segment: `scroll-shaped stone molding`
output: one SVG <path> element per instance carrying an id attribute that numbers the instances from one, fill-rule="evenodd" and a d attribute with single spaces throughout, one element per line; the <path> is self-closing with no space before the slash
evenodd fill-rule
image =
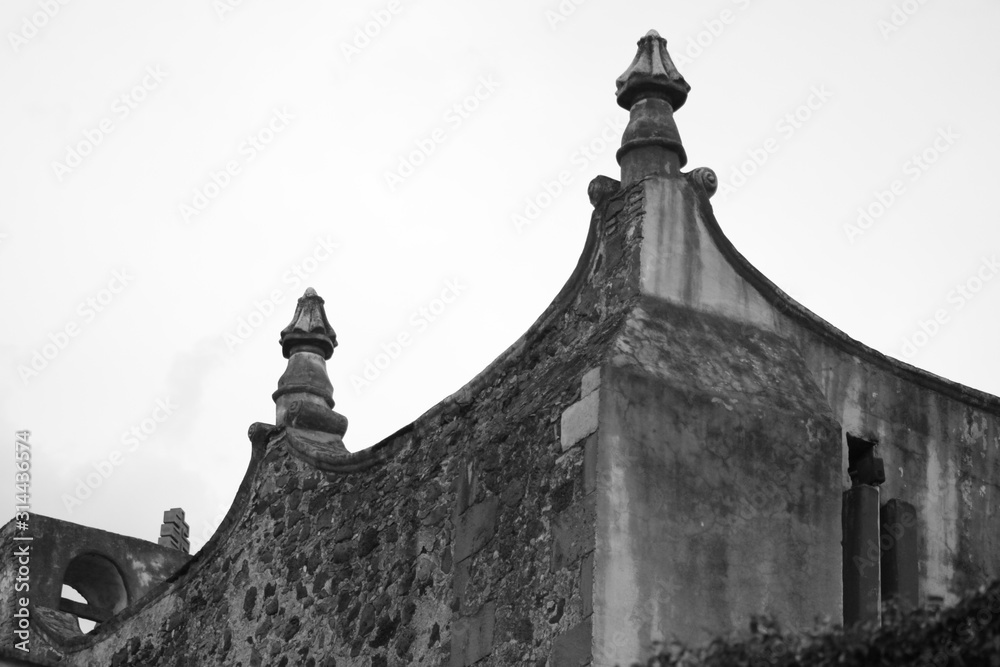
<path id="1" fill-rule="evenodd" d="M 598 175 L 588 184 L 588 196 L 591 203 L 595 208 L 599 206 L 601 202 L 614 195 L 619 190 L 621 186 L 620 182 L 611 178 L 602 175 Z"/>
<path id="2" fill-rule="evenodd" d="M 278 429 L 275 425 L 268 424 L 261 422 L 254 422 L 248 429 L 248 438 L 255 448 L 265 448 L 271 438 Z"/>
<path id="3" fill-rule="evenodd" d="M 295 313 L 290 324 L 281 333 L 280 340 L 283 355 L 289 362 L 272 397 L 276 404 L 276 425 L 290 431 L 300 431 L 306 439 L 337 454 L 348 454 L 342 440 L 348 424 L 346 417 L 334 411 L 333 388 L 326 369 L 326 362 L 332 355 L 337 344 L 336 335 L 326 316 L 323 299 L 310 286 L 298 300 Z"/>
<path id="4" fill-rule="evenodd" d="M 347 418 L 336 412 L 308 402 L 295 400 L 290 402 L 286 412 L 284 426 L 307 430 L 335 433 L 342 435 L 346 432 Z"/>
<path id="5" fill-rule="evenodd" d="M 716 173 L 711 169 L 707 167 L 700 167 L 691 171 L 689 175 L 690 179 L 698 184 L 705 190 L 708 197 L 711 198 L 717 192 L 719 183 Z"/>
<path id="6" fill-rule="evenodd" d="M 275 431 L 273 445 L 285 445 L 293 455 L 315 468 L 324 472 L 341 473 L 350 473 L 368 469 L 383 464 L 388 461 L 402 449 L 409 445 L 410 441 L 404 438 L 395 440 L 389 439 L 373 447 L 354 452 L 348 452 L 346 448 L 338 449 L 330 446 L 328 438 L 322 432 L 291 428 Z"/>
<path id="7" fill-rule="evenodd" d="M 673 115 L 686 101 L 690 87 L 676 68 L 666 48 L 667 41 L 654 30 L 650 30 L 637 44 L 637 53 L 630 66 L 616 81 L 618 105 L 630 111 L 630 120 L 623 134 L 621 147 L 615 156 L 622 169 L 621 184 L 625 187 L 648 176 L 677 176 L 680 170 L 688 161 Z"/>

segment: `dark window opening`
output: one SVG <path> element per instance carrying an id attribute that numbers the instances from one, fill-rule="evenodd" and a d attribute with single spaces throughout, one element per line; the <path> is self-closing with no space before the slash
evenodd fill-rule
<path id="1" fill-rule="evenodd" d="M 842 506 L 842 536 L 844 625 L 849 626 L 859 623 L 879 621 L 881 602 L 881 567 L 879 485 L 885 481 L 884 468 L 881 459 L 875 457 L 875 443 L 847 433 L 848 457 L 848 471 L 852 487 L 843 493 Z"/>
<path id="2" fill-rule="evenodd" d="M 76 602 L 86 605 L 88 601 L 74 588 L 64 583 L 62 587 L 61 597 L 72 602 Z M 79 628 L 82 633 L 86 634 L 92 631 L 97 626 L 96 622 L 85 618 L 77 617 L 77 623 Z"/>
<path id="3" fill-rule="evenodd" d="M 129 604 L 128 595 L 124 581 L 117 566 L 109 559 L 98 554 L 83 554 L 73 559 L 67 567 L 63 582 L 60 610 L 75 615 L 80 623 L 81 631 L 88 632 L 98 625 L 124 609 Z"/>
<path id="4" fill-rule="evenodd" d="M 875 450 L 877 442 L 865 440 L 847 433 L 848 453 L 848 471 L 853 487 L 863 484 L 875 486 L 885 483 L 885 473 L 882 459 L 875 456 Z"/>
<path id="5" fill-rule="evenodd" d="M 880 622 L 883 604 L 890 602 L 904 611 L 917 607 L 919 590 L 918 559 L 919 542 L 917 513 L 914 505 L 897 499 L 890 499 L 880 505 L 880 485 L 886 481 L 883 460 L 875 455 L 877 443 L 847 433 L 848 472 L 852 487 L 844 492 L 842 513 L 843 549 L 844 621 L 845 626 L 863 622 Z"/>

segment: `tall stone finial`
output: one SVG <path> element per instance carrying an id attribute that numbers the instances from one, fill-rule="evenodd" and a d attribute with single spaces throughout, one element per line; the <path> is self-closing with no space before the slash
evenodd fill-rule
<path id="1" fill-rule="evenodd" d="M 281 333 L 280 340 L 283 356 L 288 359 L 287 368 L 279 380 L 277 390 L 271 395 L 276 404 L 276 425 L 308 432 L 317 440 L 325 442 L 346 453 L 342 440 L 347 427 L 347 418 L 333 411 L 333 389 L 326 368 L 326 362 L 332 355 L 337 344 L 336 335 L 327 318 L 324 307 L 324 301 L 311 287 L 298 300 L 293 320 Z"/>
<path id="2" fill-rule="evenodd" d="M 653 29 L 637 42 L 638 48 L 635 58 L 628 69 L 616 80 L 618 105 L 630 111 L 630 121 L 623 135 L 622 144 L 616 155 L 622 170 L 622 187 L 651 175 L 676 176 L 688 160 L 673 115 L 686 101 L 690 87 L 676 68 L 668 53 L 665 40 Z"/>

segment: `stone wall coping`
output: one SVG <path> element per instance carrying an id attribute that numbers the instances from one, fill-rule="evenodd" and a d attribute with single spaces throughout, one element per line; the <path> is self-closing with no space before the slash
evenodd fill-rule
<path id="1" fill-rule="evenodd" d="M 702 187 L 696 187 L 698 211 L 710 236 L 723 256 L 739 274 L 782 314 L 799 324 L 829 345 L 849 355 L 856 357 L 906 381 L 939 393 L 954 400 L 1000 416 L 1000 397 L 963 385 L 884 354 L 851 337 L 796 301 L 767 278 L 742 255 L 725 235 L 715 216 L 707 194 Z"/>

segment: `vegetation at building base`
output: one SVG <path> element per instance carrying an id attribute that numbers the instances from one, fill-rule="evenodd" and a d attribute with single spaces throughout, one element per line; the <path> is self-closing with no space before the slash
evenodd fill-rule
<path id="1" fill-rule="evenodd" d="M 647 661 L 646 667 L 792 667 L 797 666 L 822 667 L 835 665 L 839 667 L 894 665 L 927 665 L 955 667 L 978 666 L 1000 667 L 1000 579 L 975 591 L 953 607 L 937 610 L 919 609 L 905 614 L 889 607 L 884 611 L 882 627 L 860 626 L 851 629 L 835 628 L 799 633 L 785 633 L 769 618 L 756 618 L 751 621 L 749 637 L 728 640 L 718 639 L 703 647 L 694 650 L 676 642 L 663 647 L 658 654 Z"/>

